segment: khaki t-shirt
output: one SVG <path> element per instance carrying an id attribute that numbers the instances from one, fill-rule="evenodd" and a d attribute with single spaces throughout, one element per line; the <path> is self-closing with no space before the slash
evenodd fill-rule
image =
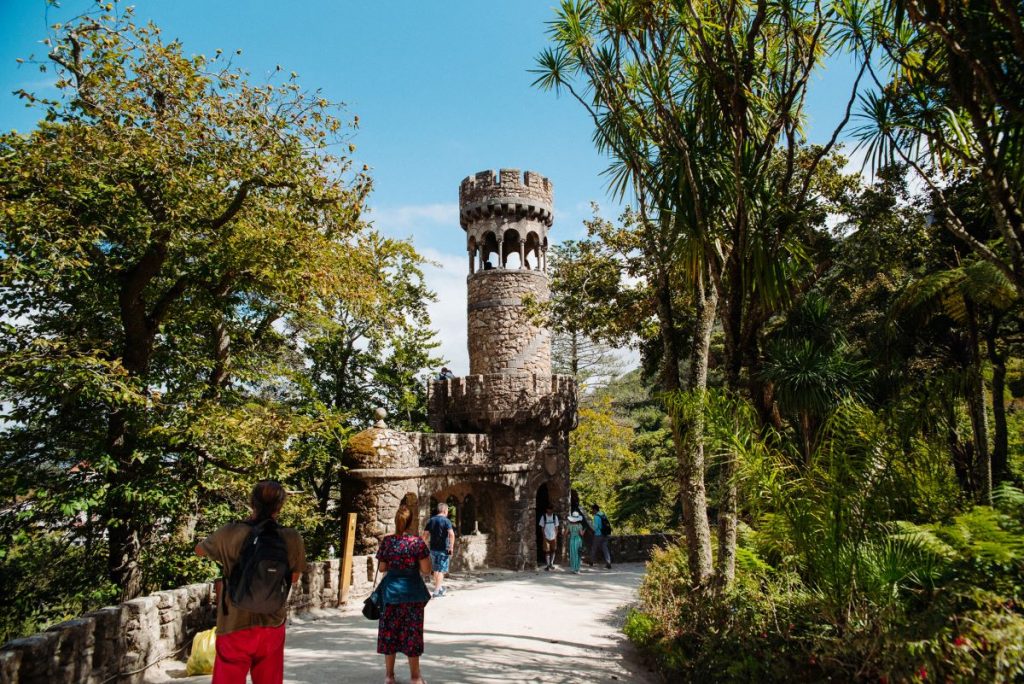
<path id="1" fill-rule="evenodd" d="M 233 604 L 222 582 L 218 592 L 217 613 L 217 634 L 225 634 L 254 626 L 264 626 L 275 627 L 283 624 L 287 616 L 287 606 L 272 614 L 253 613 L 239 608 Z M 208 557 L 222 564 L 225 577 L 229 577 L 233 567 L 239 556 L 243 544 L 253 529 L 250 525 L 240 522 L 225 525 L 203 540 L 200 545 Z M 292 573 L 302 573 L 306 567 L 304 543 L 300 534 L 292 528 L 278 527 L 278 532 L 285 541 Z M 226 615 L 224 611 L 225 602 L 229 607 Z"/>

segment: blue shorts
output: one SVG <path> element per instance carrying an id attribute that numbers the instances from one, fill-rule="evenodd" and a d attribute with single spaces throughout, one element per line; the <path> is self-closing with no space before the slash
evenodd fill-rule
<path id="1" fill-rule="evenodd" d="M 445 573 L 449 572 L 449 568 L 450 554 L 443 551 L 431 551 L 430 553 L 432 568 L 434 572 L 438 572 Z"/>

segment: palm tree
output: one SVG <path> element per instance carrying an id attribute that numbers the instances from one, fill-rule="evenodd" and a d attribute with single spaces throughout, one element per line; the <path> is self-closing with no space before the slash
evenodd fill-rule
<path id="1" fill-rule="evenodd" d="M 813 197 L 810 192 L 819 163 L 829 154 L 837 138 L 808 154 L 802 154 L 802 108 L 809 76 L 834 43 L 836 27 L 820 5 L 731 0 L 721 3 L 655 3 L 639 0 L 564 0 L 550 29 L 554 46 L 540 54 L 537 85 L 571 94 L 588 112 L 596 125 L 595 141 L 616 160 L 611 170 L 613 189 L 634 191 L 642 221 L 661 227 L 672 240 L 648 246 L 653 252 L 672 256 L 689 277 L 693 293 L 696 332 L 691 347 L 691 390 L 700 392 L 706 382 L 708 345 L 716 311 L 726 337 L 725 375 L 731 389 L 748 391 L 742 372 L 756 356 L 757 334 L 777 304 L 786 300 L 790 288 L 796 232 Z M 704 516 L 697 499 L 703 499 L 701 442 L 703 425 L 675 421 L 683 492 L 699 492 L 684 502 L 688 521 Z M 731 463 L 725 463 L 719 521 L 718 579 L 726 586 L 735 574 L 736 498 Z M 688 530 L 692 578 L 700 584 L 710 573 L 710 549 L 701 530 Z M 678 352 L 666 342 L 664 389 L 679 389 Z M 663 325 L 675 313 L 667 307 L 668 291 L 657 302 Z M 666 273 L 657 273 L 652 287 L 664 288 Z"/>
<path id="2" fill-rule="evenodd" d="M 1004 399 L 1005 387 L 1005 362 L 996 348 L 999 321 L 1020 299 L 1018 292 L 1003 270 L 984 260 L 974 260 L 957 267 L 929 274 L 911 283 L 895 302 L 892 314 L 894 319 L 902 317 L 905 324 L 917 325 L 940 316 L 950 319 L 957 327 L 960 345 L 966 350 L 966 358 L 959 364 L 962 368 L 962 391 L 970 416 L 975 454 L 975 465 L 980 481 L 980 497 L 990 504 L 994 477 L 1001 480 L 1006 474 L 1007 441 Z M 981 345 L 984 334 L 989 356 L 996 359 L 992 393 L 996 430 L 994 451 L 989 450 L 982 353 Z"/>
<path id="3" fill-rule="evenodd" d="M 858 396 L 857 385 L 866 372 L 862 363 L 855 359 L 838 326 L 831 321 L 828 300 L 814 295 L 805 298 L 791 313 L 784 326 L 769 343 L 762 377 L 772 384 L 774 396 L 784 414 L 795 416 L 804 461 L 808 466 L 818 442 L 818 432 L 822 423 L 843 400 Z"/>

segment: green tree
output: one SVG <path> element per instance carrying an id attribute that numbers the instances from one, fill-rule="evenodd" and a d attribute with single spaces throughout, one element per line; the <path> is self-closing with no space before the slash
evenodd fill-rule
<path id="1" fill-rule="evenodd" d="M 721 3 L 566 0 L 550 30 L 555 46 L 540 55 L 538 85 L 568 91 L 588 112 L 594 121 L 598 146 L 613 156 L 613 188 L 633 191 L 647 239 L 640 238 L 665 343 L 662 385 L 669 392 L 683 389 L 679 369 L 686 347 L 671 333 L 681 312 L 672 309 L 673 292 L 684 291 L 693 310 L 694 332 L 689 343 L 691 373 L 687 389 L 698 394 L 705 390 L 712 325 L 718 316 L 725 334 L 724 371 L 729 387 L 750 391 L 750 378 L 742 374 L 756 362 L 758 333 L 770 316 L 788 301 L 811 225 L 822 219 L 819 199 L 825 192 L 818 166 L 831 155 L 839 129 L 825 146 L 808 149 L 801 135 L 802 111 L 810 75 L 841 38 L 837 26 L 821 3 L 747 2 L 732 0 Z M 705 514 L 703 428 L 698 411 L 695 423 L 675 421 L 685 525 L 689 541 L 692 579 L 699 586 L 712 576 L 710 538 Z M 722 471 L 725 483 L 719 515 L 718 579 L 723 586 L 733 578 L 737 512 L 729 458 Z M 851 95 L 841 127 L 846 124 L 854 100 Z"/>
<path id="2" fill-rule="evenodd" d="M 544 311 L 547 325 L 552 331 L 552 362 L 555 373 L 572 375 L 582 391 L 582 397 L 585 402 L 594 389 L 604 386 L 622 372 L 622 364 L 609 343 L 595 335 L 602 334 L 618 341 L 629 338 L 624 329 L 628 319 L 619 308 L 619 270 L 601 252 L 597 245 L 589 241 L 568 241 L 550 248 L 548 255 L 548 266 L 551 283 L 551 297 Z M 582 309 L 588 312 L 586 317 L 579 316 Z"/>
<path id="3" fill-rule="evenodd" d="M 614 518 L 618 512 L 616 492 L 621 482 L 630 474 L 638 470 L 641 464 L 640 457 L 630 448 L 634 435 L 631 426 L 615 414 L 610 397 L 606 393 L 579 410 L 579 425 L 572 434 L 569 453 L 570 463 L 570 476 L 573 488 L 579 495 L 581 502 L 600 503 L 607 513 Z"/>
<path id="4" fill-rule="evenodd" d="M 0 400 L 6 406 L 1 441 L 8 501 L 29 499 L 31 513 L 69 527 L 77 513 L 104 530 L 109 578 L 126 599 L 142 591 L 142 550 L 215 468 L 246 477 L 286 473 L 293 413 L 274 404 L 266 390 L 287 340 L 277 323 L 341 301 L 373 301 L 380 293 L 353 275 L 358 247 L 353 241 L 369 180 L 335 151 L 346 149 L 345 127 L 331 102 L 301 89 L 295 78 L 275 74 L 267 84 L 253 84 L 224 57 L 186 56 L 179 42 L 164 42 L 157 27 L 134 25 L 130 10 L 118 15 L 85 16 L 57 29 L 42 69 L 55 69 L 60 99 L 48 100 L 21 91 L 20 96 L 43 110 L 44 118 L 33 132 L 0 136 L 0 298 L 5 313 Z"/>
<path id="5" fill-rule="evenodd" d="M 1005 0 L 979 0 L 963 3 L 937 3 L 918 0 L 884 0 L 859 6 L 847 15 L 851 40 L 870 67 L 876 90 L 863 98 L 863 115 L 867 123 L 858 131 L 875 168 L 897 161 L 908 166 L 931 192 L 944 227 L 981 259 L 995 266 L 1020 294 L 1024 293 L 1024 216 L 1020 205 L 1024 194 L 1024 87 L 1024 36 L 1020 4 Z M 957 182 L 966 177 L 974 178 L 982 190 L 992 217 L 992 236 L 979 233 L 956 200 Z"/>

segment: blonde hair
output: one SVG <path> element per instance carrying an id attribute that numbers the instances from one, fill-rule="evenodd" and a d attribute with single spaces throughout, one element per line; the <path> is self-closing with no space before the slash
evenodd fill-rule
<path id="1" fill-rule="evenodd" d="M 413 526 L 413 519 L 412 512 L 407 505 L 401 504 L 398 509 L 395 516 L 395 535 L 400 535 L 407 532 L 415 533 Z"/>

